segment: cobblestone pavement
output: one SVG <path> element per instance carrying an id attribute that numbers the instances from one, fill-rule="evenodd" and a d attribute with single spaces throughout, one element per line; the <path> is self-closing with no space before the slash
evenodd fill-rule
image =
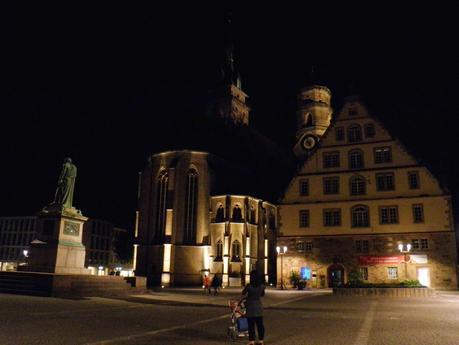
<path id="1" fill-rule="evenodd" d="M 189 291 L 157 293 L 158 298 L 144 302 L 96 298 L 73 300 L 0 294 L 0 344 L 16 345 L 29 344 L 73 344 L 77 345 L 128 344 L 165 344 L 198 344 L 213 345 L 230 343 L 225 333 L 229 322 L 229 313 L 225 305 L 227 299 L 237 297 L 236 293 L 227 292 L 216 299 Z M 280 345 L 389 345 L 393 344 L 414 345 L 459 345 L 459 295 L 455 293 L 443 294 L 430 298 L 393 299 L 352 297 L 338 297 L 325 293 L 270 290 L 265 300 L 265 324 L 267 332 L 265 343 Z M 234 344 L 246 344 L 248 339 L 239 339 Z M 213 303 L 203 303 L 209 297 Z"/>

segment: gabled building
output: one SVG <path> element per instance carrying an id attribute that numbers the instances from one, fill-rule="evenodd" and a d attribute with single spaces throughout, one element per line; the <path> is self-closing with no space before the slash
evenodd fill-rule
<path id="1" fill-rule="evenodd" d="M 431 173 L 428 168 L 419 161 L 394 137 L 383 126 L 357 98 L 349 98 L 325 132 L 314 131 L 314 109 L 332 115 L 325 102 L 308 112 L 300 111 L 302 118 L 299 122 L 299 141 L 294 150 L 298 157 L 305 157 L 302 164 L 286 189 L 278 207 L 279 219 L 278 245 L 289 248 L 283 258 L 283 278 L 286 283 L 292 272 L 301 273 L 311 287 L 330 287 L 346 283 L 350 271 L 357 271 L 365 282 L 391 282 L 418 279 L 422 284 L 436 288 L 456 288 L 456 246 L 450 194 Z M 316 85 L 317 92 L 308 92 L 318 96 L 327 94 L 326 89 Z M 278 260 L 278 282 L 280 282 L 280 260 Z"/>

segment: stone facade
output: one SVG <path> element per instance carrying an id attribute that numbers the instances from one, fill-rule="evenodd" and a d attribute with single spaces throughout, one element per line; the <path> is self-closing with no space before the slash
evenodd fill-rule
<path id="1" fill-rule="evenodd" d="M 365 106 L 358 99 L 350 98 L 345 104 L 317 145 L 310 150 L 303 149 L 306 158 L 286 189 L 279 206 L 279 225 L 278 244 L 288 246 L 288 251 L 283 257 L 283 278 L 286 283 L 292 271 L 305 274 L 312 287 L 327 287 L 345 283 L 351 270 L 359 271 L 366 282 L 392 282 L 418 278 L 423 284 L 436 288 L 457 288 L 456 263 L 456 243 L 452 216 L 451 197 L 426 167 L 410 154 L 400 141 L 390 135 L 381 122 L 369 114 Z M 404 252 L 408 250 L 408 244 L 412 246 L 407 254 L 399 251 L 399 244 Z M 280 259 L 277 272 L 280 273 Z"/>
<path id="2" fill-rule="evenodd" d="M 276 229 L 276 207 L 253 197 L 227 195 L 211 197 L 212 187 L 216 177 L 211 167 L 213 156 L 206 152 L 190 151 L 169 151 L 152 156 L 149 164 L 141 175 L 137 234 L 136 243 L 136 275 L 148 277 L 148 285 L 187 285 L 191 286 L 201 285 L 204 275 L 222 275 L 223 286 L 240 285 L 246 281 L 246 277 L 251 269 L 256 267 L 267 276 L 269 275 L 269 248 L 273 248 Z"/>

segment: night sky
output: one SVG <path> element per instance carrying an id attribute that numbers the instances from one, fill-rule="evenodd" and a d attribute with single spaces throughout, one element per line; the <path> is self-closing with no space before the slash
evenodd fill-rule
<path id="1" fill-rule="evenodd" d="M 78 168 L 74 204 L 87 216 L 109 220 L 121 226 L 130 226 L 134 219 L 138 170 L 142 170 L 149 154 L 168 149 L 166 144 L 179 133 L 176 129 L 205 112 L 209 92 L 218 80 L 227 28 L 225 17 L 232 12 L 232 33 L 236 47 L 235 53 L 244 91 L 249 95 L 252 109 L 250 117 L 251 126 L 288 150 L 293 147 L 296 122 L 296 91 L 311 82 L 311 65 L 316 69 L 316 81 L 328 86 L 333 92 L 332 102 L 336 113 L 348 94 L 359 94 L 371 112 L 380 118 L 389 130 L 434 171 L 453 193 L 459 195 L 458 166 L 455 162 L 459 123 L 459 50 L 456 12 L 451 4 L 441 2 L 405 7 L 394 2 L 370 2 L 353 6 L 347 1 L 336 7 L 331 3 L 321 6 L 307 2 L 283 2 L 277 6 L 260 1 L 242 6 L 216 6 L 193 1 L 194 6 L 179 4 L 145 6 L 132 2 L 83 5 L 26 5 L 16 8 L 2 6 L 0 18 L 0 124 L 0 216 L 33 215 L 52 200 L 64 156 L 71 156 Z"/>

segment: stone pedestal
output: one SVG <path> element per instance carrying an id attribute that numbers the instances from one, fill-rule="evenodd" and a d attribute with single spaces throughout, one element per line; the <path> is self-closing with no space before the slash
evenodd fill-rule
<path id="1" fill-rule="evenodd" d="M 71 274 L 89 274 L 89 270 L 84 267 L 86 251 L 82 241 L 83 224 L 89 219 L 83 216 L 76 208 L 65 208 L 57 206 L 49 206 L 38 214 L 37 223 L 37 239 L 31 242 L 27 268 L 26 271 Z"/>

